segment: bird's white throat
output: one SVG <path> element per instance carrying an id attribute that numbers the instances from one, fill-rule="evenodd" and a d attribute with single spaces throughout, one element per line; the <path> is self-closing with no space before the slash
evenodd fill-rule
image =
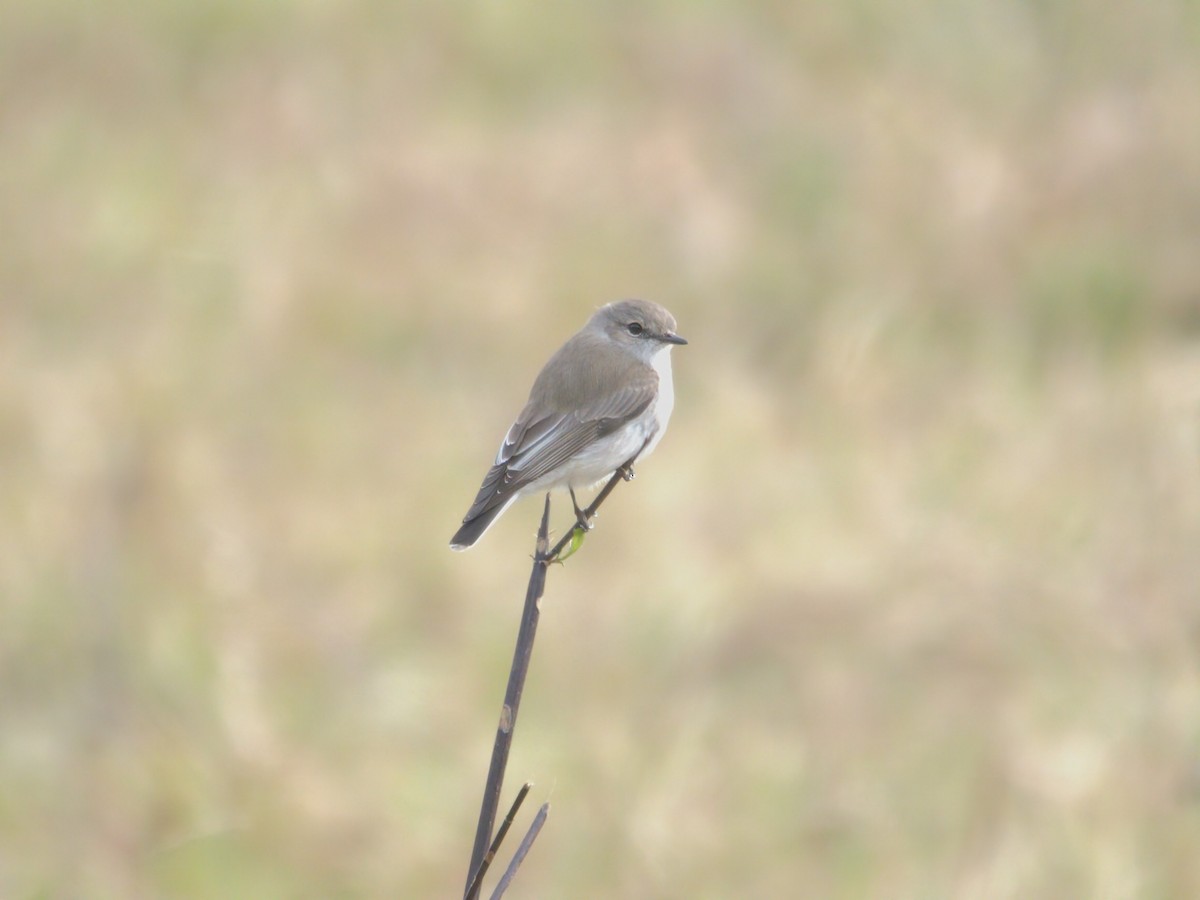
<path id="1" fill-rule="evenodd" d="M 649 443 L 642 454 L 643 458 L 651 452 L 663 435 L 672 412 L 674 404 L 673 378 L 671 362 L 671 345 L 666 345 L 653 357 L 651 364 L 659 379 L 658 389 L 653 411 L 655 427 Z"/>

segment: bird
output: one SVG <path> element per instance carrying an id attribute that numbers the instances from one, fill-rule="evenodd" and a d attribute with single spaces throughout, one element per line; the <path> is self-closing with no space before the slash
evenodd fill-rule
<path id="1" fill-rule="evenodd" d="M 527 402 L 504 437 L 476 497 L 451 540 L 450 548 L 461 551 L 473 546 L 519 496 L 562 488 L 569 490 L 581 526 L 588 527 L 575 499 L 574 489 L 590 487 L 606 479 L 625 464 L 648 456 L 664 435 L 675 403 L 670 350 L 689 341 L 677 334 L 675 317 L 661 305 L 641 299 L 627 299 L 604 305 L 549 359 L 533 383 Z"/>

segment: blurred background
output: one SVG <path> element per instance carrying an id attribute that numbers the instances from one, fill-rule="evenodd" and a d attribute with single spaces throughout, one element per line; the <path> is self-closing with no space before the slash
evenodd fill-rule
<path id="1" fill-rule="evenodd" d="M 636 295 L 667 305 L 692 344 L 675 352 L 677 410 L 667 439 L 609 501 L 580 555 L 551 573 L 505 796 L 526 778 L 554 809 L 511 897 L 1174 898 L 1200 895 L 1200 20 L 1195 3 L 783 3 L 445 4 L 254 0 L 204 2 L 15 0 L 0 13 L 0 892 L 12 898 L 452 897 L 460 895 L 541 504 L 524 500 L 466 555 L 446 546 L 544 358 L 606 301 Z"/>

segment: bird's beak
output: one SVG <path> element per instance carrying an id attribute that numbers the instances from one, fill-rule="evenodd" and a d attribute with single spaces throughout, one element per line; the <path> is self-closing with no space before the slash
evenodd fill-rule
<path id="1" fill-rule="evenodd" d="M 689 342 L 684 338 L 672 332 L 667 332 L 660 336 L 660 338 L 663 342 L 680 345 L 685 345 Z"/>

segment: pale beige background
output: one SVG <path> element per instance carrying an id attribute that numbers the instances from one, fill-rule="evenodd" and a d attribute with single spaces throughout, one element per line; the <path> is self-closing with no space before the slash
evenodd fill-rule
<path id="1" fill-rule="evenodd" d="M 639 294 L 671 307 L 691 345 L 676 353 L 677 409 L 670 433 L 634 483 L 616 491 L 580 556 L 553 572 L 510 774 L 555 810 L 511 897 L 1181 898 L 1200 895 L 1200 664 L 1200 20 L 1188 3 L 694 3 L 52 2 L 16 0 L 0 14 L 0 892 L 13 898 L 448 897 L 460 890 L 527 570 L 538 503 L 520 503 L 466 556 L 445 547 L 543 358 L 603 301 Z"/>

